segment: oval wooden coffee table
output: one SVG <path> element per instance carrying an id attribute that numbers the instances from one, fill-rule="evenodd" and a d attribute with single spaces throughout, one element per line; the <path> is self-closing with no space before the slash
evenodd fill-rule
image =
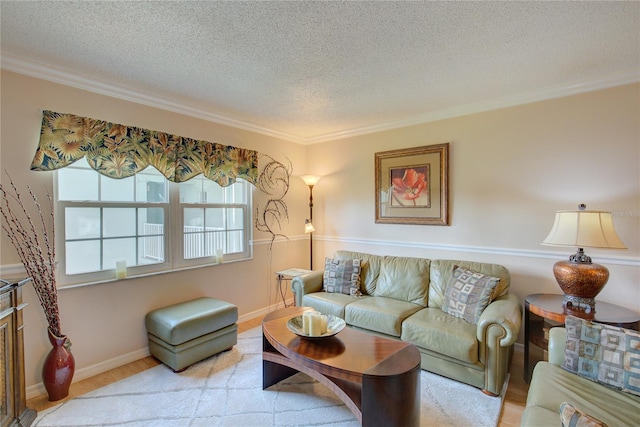
<path id="1" fill-rule="evenodd" d="M 314 339 L 300 337 L 290 331 L 286 325 L 288 320 L 310 309 L 302 307 L 288 307 L 269 313 L 263 320 L 263 390 L 299 372 L 303 372 L 331 389 L 355 415 L 363 426 L 418 426 L 420 421 L 420 356 L 416 347 L 411 344 L 366 333 L 347 327 L 333 337 Z"/>

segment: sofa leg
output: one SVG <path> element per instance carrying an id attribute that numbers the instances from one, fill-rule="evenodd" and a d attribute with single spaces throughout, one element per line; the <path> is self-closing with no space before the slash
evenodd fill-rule
<path id="1" fill-rule="evenodd" d="M 494 397 L 500 396 L 499 395 L 483 389 L 482 392 L 487 395 Z"/>

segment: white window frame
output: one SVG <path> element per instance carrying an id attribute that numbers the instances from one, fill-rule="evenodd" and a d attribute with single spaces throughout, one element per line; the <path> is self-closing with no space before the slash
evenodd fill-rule
<path id="1" fill-rule="evenodd" d="M 247 203 L 180 203 L 180 184 L 168 181 L 168 199 L 167 203 L 159 202 L 70 201 L 58 201 L 58 171 L 54 175 L 54 207 L 56 234 L 56 256 L 58 261 L 57 276 L 59 287 L 98 283 L 116 280 L 116 273 L 115 269 L 104 270 L 70 275 L 66 275 L 65 232 L 65 209 L 69 207 L 138 208 L 162 208 L 164 212 L 164 262 L 153 264 L 134 266 L 127 266 L 127 278 L 164 273 L 186 269 L 204 267 L 218 264 L 215 255 L 211 256 L 189 259 L 184 259 L 184 240 L 183 213 L 185 208 L 238 208 L 243 209 L 242 218 L 244 226 L 242 244 L 245 251 L 233 253 L 223 253 L 224 262 L 247 260 L 253 257 L 253 211 L 252 206 L 254 186 L 241 179 L 236 180 L 245 186 Z"/>

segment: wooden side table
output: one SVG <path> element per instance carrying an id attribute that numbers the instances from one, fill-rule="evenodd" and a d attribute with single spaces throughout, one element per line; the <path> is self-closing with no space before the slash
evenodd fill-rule
<path id="1" fill-rule="evenodd" d="M 563 307 L 563 296 L 555 294 L 532 294 L 525 298 L 524 380 L 529 383 L 535 364 L 539 361 L 546 359 L 544 354 L 548 347 L 548 330 L 553 327 L 564 325 L 566 315 L 572 315 L 600 323 L 636 330 L 640 330 L 640 314 L 622 307 L 603 302 L 596 302 L 595 312 L 587 313 Z"/>

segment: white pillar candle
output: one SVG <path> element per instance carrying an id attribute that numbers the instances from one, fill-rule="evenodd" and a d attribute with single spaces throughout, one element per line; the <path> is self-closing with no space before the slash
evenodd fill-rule
<path id="1" fill-rule="evenodd" d="M 321 334 L 326 334 L 327 332 L 328 321 L 328 317 L 326 315 L 322 315 L 320 316 L 321 328 Z"/>
<path id="2" fill-rule="evenodd" d="M 119 260 L 121 261 L 116 261 L 116 279 L 123 279 L 127 277 L 126 262 L 125 260 Z"/>
<path id="3" fill-rule="evenodd" d="M 302 317 L 303 323 L 303 333 L 307 335 L 309 335 L 310 317 L 308 312 L 305 313 L 304 312 Z"/>
<path id="4" fill-rule="evenodd" d="M 223 261 L 223 250 L 221 249 L 216 249 L 215 252 L 216 262 L 218 263 L 222 263 Z"/>
<path id="5" fill-rule="evenodd" d="M 310 331 L 311 321 L 311 317 L 315 315 L 319 315 L 320 313 L 314 310 L 310 311 L 308 311 L 304 312 L 302 317 L 303 323 L 303 332 L 307 335 L 311 335 Z"/>
<path id="6" fill-rule="evenodd" d="M 318 336 L 322 335 L 321 330 L 321 325 L 320 316 L 318 313 L 314 313 L 310 315 L 310 322 L 309 335 L 312 336 Z"/>

